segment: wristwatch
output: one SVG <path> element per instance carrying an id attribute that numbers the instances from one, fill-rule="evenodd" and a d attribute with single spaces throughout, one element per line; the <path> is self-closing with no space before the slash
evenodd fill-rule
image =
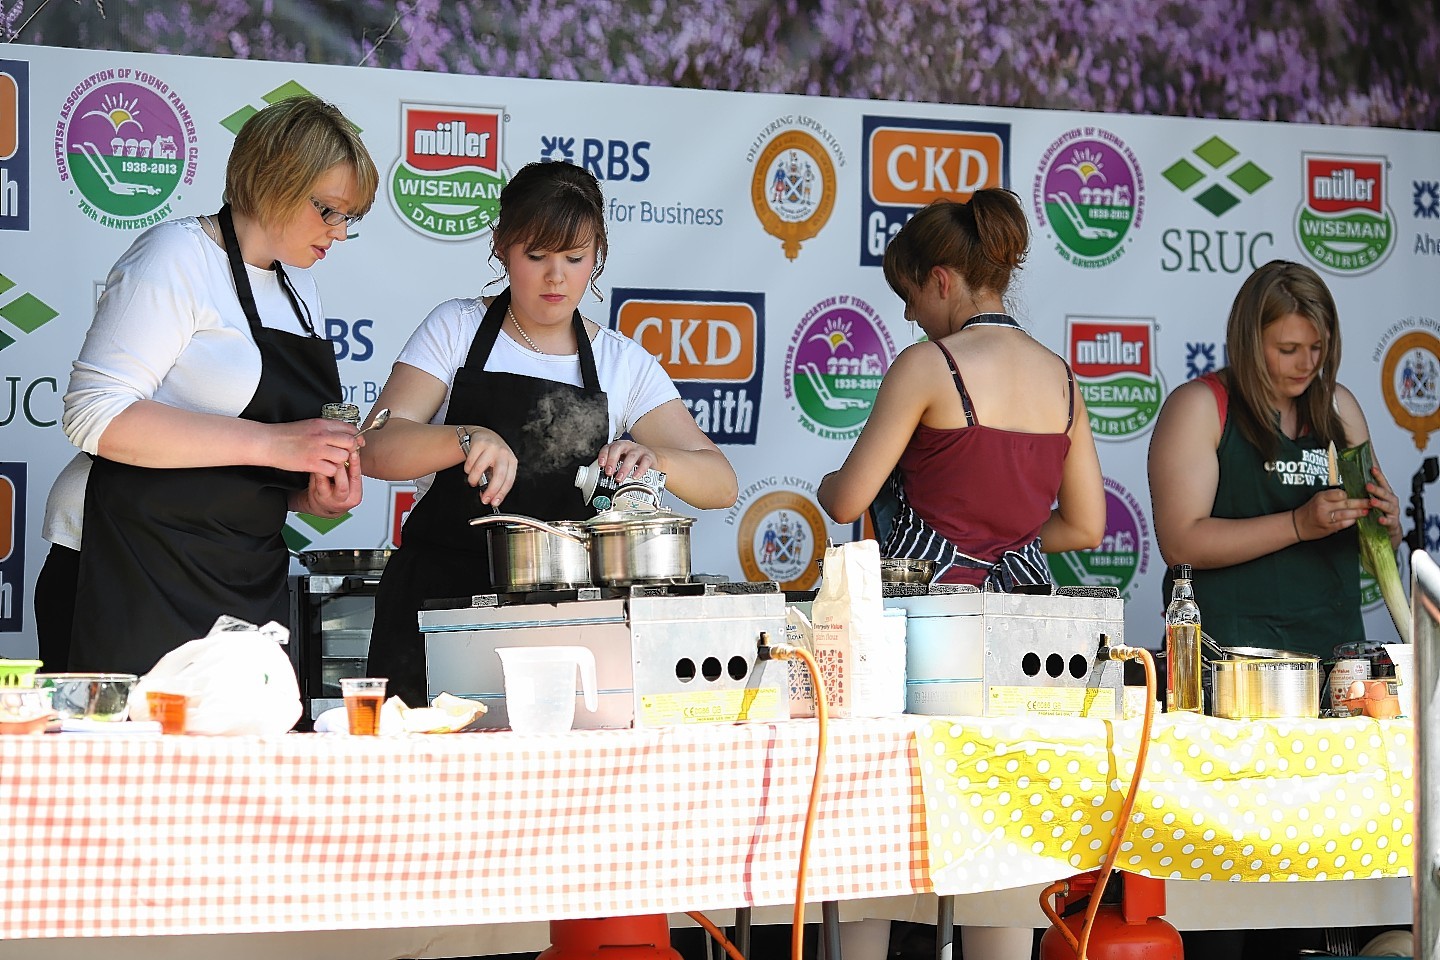
<path id="1" fill-rule="evenodd" d="M 470 434 L 466 432 L 464 425 L 457 425 L 456 430 L 458 441 L 464 455 L 468 459 L 470 448 L 471 439 Z"/>

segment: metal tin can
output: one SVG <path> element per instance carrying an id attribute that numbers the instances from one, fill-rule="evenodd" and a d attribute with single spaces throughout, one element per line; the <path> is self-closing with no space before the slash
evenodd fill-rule
<path id="1" fill-rule="evenodd" d="M 360 411 L 358 406 L 350 403 L 338 402 L 324 404 L 321 413 L 322 418 L 327 419 L 344 421 L 358 427 L 360 422 Z"/>
<path id="2" fill-rule="evenodd" d="M 1331 706 L 1349 698 L 1349 689 L 1352 683 L 1357 680 L 1365 681 L 1371 678 L 1371 659 L 1361 657 L 1336 659 L 1331 667 L 1327 683 Z"/>

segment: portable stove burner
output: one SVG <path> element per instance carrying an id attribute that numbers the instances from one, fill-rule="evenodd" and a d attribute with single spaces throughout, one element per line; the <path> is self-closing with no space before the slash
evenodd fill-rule
<path id="1" fill-rule="evenodd" d="M 429 696 L 444 691 L 484 701 L 489 708 L 484 725 L 502 727 L 508 724 L 497 646 L 588 646 L 596 656 L 601 709 L 594 713 L 577 709 L 576 725 L 583 728 L 651 727 L 703 721 L 772 720 L 789 718 L 788 674 L 784 664 L 758 660 L 759 635 L 784 636 L 785 598 L 776 582 L 690 582 L 637 584 L 626 588 L 590 587 L 431 600 L 420 613 L 420 629 L 426 645 Z"/>

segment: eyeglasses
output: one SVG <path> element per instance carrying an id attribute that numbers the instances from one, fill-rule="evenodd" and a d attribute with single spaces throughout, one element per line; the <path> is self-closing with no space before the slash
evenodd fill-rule
<path id="1" fill-rule="evenodd" d="M 336 226 L 344 224 L 348 227 L 358 223 L 364 215 L 358 214 L 347 214 L 325 205 L 315 198 L 310 196 L 309 201 L 315 207 L 325 225 Z"/>

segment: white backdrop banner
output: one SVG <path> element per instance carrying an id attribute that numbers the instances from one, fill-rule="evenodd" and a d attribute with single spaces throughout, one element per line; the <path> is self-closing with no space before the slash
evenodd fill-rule
<path id="1" fill-rule="evenodd" d="M 48 545 L 39 537 L 45 497 L 73 450 L 59 427 L 62 394 L 108 268 L 144 228 L 165 218 L 216 211 L 234 131 L 263 104 L 306 90 L 338 104 L 359 128 L 383 175 L 375 209 L 317 271 L 346 396 L 368 412 L 403 342 L 436 302 L 481 293 L 500 273 L 489 255 L 489 230 L 503 181 L 530 160 L 567 159 L 591 169 L 605 188 L 612 254 L 587 317 L 629 333 L 665 364 L 701 427 L 722 446 L 740 474 L 740 499 L 732 509 L 703 512 L 694 529 L 695 571 L 812 588 L 825 539 L 851 540 L 859 531 L 828 523 L 813 496 L 820 477 L 840 464 L 863 425 L 887 367 L 916 336 L 878 267 L 887 240 L 924 202 L 997 184 L 1017 191 L 1032 217 L 1033 250 L 1013 294 L 1015 312 L 1036 337 L 1069 360 L 1086 395 L 1106 480 L 1108 531 L 1099 549 L 1049 558 L 1059 582 L 1117 586 L 1127 598 L 1127 640 L 1155 647 L 1161 635 L 1163 563 L 1154 539 L 1146 477 L 1148 437 L 1167 390 L 1222 363 L 1225 315 L 1244 276 L 1273 257 L 1317 266 L 1338 299 L 1345 339 L 1340 379 L 1360 398 L 1389 478 L 1404 500 L 1440 421 L 1440 133 L 810 98 L 11 46 L 0 49 L 0 600 L 0 656 L 35 651 L 31 591 Z M 413 498 L 413 486 L 367 480 L 363 504 L 337 522 L 292 516 L 287 532 L 293 550 L 391 545 Z M 1367 584 L 1367 630 L 1381 640 L 1394 634 L 1376 589 Z M 1440 532 L 1429 519 L 1424 539 L 1433 548 Z"/>

